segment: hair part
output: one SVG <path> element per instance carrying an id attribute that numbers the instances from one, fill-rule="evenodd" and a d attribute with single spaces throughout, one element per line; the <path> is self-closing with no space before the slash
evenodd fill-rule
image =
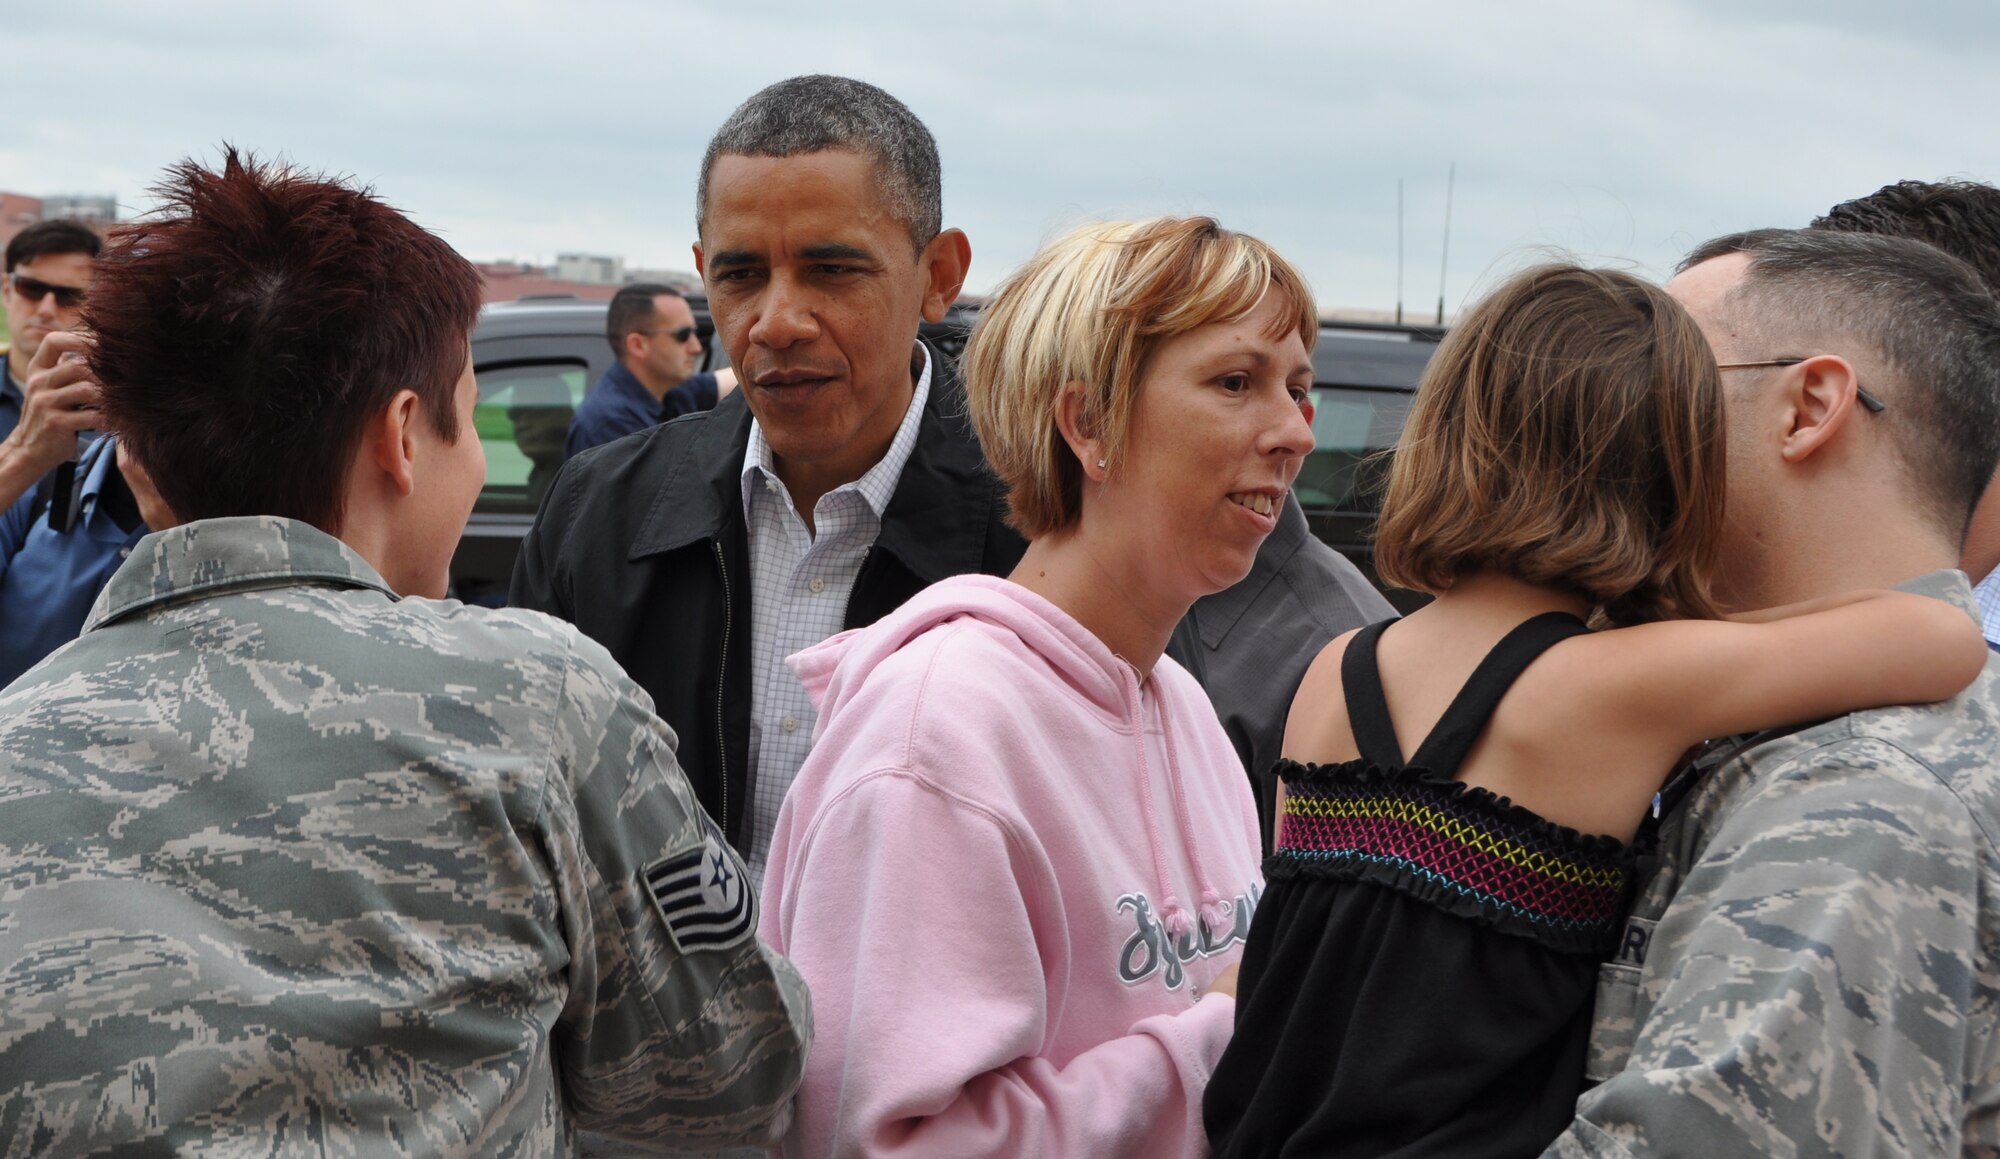
<path id="1" fill-rule="evenodd" d="M 1318 338 L 1316 305 L 1304 277 L 1263 240 L 1221 228 L 1211 217 L 1166 218 L 1090 224 L 1057 238 L 1012 274 L 979 315 L 962 360 L 969 411 L 985 457 L 1009 488 L 1009 523 L 1031 540 L 1072 529 L 1081 515 L 1084 470 L 1057 424 L 1065 392 L 1072 381 L 1083 384 L 1082 426 L 1102 442 L 1107 465 L 1115 474 L 1123 457 L 1141 384 L 1154 351 L 1165 341 L 1203 326 L 1234 323 L 1254 312 L 1267 294 L 1280 294 L 1288 303 L 1279 332 L 1297 331 L 1309 352 Z"/>
<path id="2" fill-rule="evenodd" d="M 627 335 L 646 329 L 657 317 L 656 297 L 685 298 L 681 292 L 669 286 L 655 283 L 634 283 L 621 287 L 610 300 L 607 312 L 607 338 L 616 356 L 621 360 L 626 356 L 625 339 Z"/>
<path id="3" fill-rule="evenodd" d="M 936 143 L 928 129 L 902 102 L 876 86 L 850 78 L 822 74 L 795 77 L 769 85 L 741 104 L 716 132 L 703 153 L 697 191 L 697 234 L 704 235 L 710 177 L 717 159 L 726 154 L 774 159 L 832 150 L 854 151 L 873 158 L 876 183 L 885 206 L 907 229 L 918 254 L 942 231 L 941 168 Z"/>
<path id="4" fill-rule="evenodd" d="M 1690 315 L 1661 289 L 1627 273 L 1559 264 L 1532 268 L 1506 281 L 1451 328 L 1428 365 L 1393 459 L 1378 525 L 1375 564 L 1385 581 L 1435 595 L 1464 576 L 1489 571 L 1583 597 L 1614 624 L 1717 615 L 1710 589 L 1723 519 L 1725 460 L 1719 375 L 1711 349 Z"/>
<path id="5" fill-rule="evenodd" d="M 404 388 L 416 391 L 426 420 L 446 440 L 460 438 L 456 394 L 482 297 L 478 271 L 447 244 L 362 189 L 226 147 L 218 171 L 184 160 L 155 189 L 162 208 L 117 236 L 100 259 L 82 322 L 98 336 L 90 358 L 108 422 L 180 519 L 276 514 L 337 532 L 350 470 L 366 425 Z"/>
<path id="6" fill-rule="evenodd" d="M 1914 499 L 1942 533 L 1961 543 L 1973 510 L 2000 463 L 2000 304 L 1973 266 L 1925 242 L 1904 237 L 1824 229 L 1759 231 L 1722 238 L 1701 247 L 1681 267 L 1736 252 L 1749 259 L 1744 277 L 1722 304 L 1734 323 L 1766 344 L 1757 357 L 1774 358 L 1845 352 L 1866 372 L 1867 386 L 1888 408 L 1874 419 L 1886 423 Z"/>
<path id="7" fill-rule="evenodd" d="M 83 223 L 68 219 L 53 219 L 38 222 L 23 229 L 7 242 L 5 253 L 5 272 L 11 273 L 18 265 L 46 256 L 80 253 L 94 259 L 99 255 L 102 245 L 99 235 Z"/>

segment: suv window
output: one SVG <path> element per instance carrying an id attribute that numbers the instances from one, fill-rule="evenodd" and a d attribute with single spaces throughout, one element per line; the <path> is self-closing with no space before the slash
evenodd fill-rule
<path id="1" fill-rule="evenodd" d="M 576 360 L 501 363 L 475 369 L 479 398 L 474 421 L 486 455 L 487 477 L 478 503 L 481 511 L 533 513 L 562 462 L 569 424 L 589 385 L 587 363 Z"/>
<path id="2" fill-rule="evenodd" d="M 1414 396 L 1399 390 L 1377 390 L 1342 387 L 1315 387 L 1310 393 L 1315 410 L 1312 423 L 1316 446 L 1301 468 L 1294 488 L 1301 504 L 1308 509 L 1373 512 L 1377 499 L 1376 490 L 1385 461 L 1379 453 L 1396 445 Z"/>

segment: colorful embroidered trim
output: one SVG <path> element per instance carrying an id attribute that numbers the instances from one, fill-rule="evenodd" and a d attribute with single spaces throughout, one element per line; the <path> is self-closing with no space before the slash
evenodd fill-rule
<path id="1" fill-rule="evenodd" d="M 1593 931 L 1618 923 L 1629 878 L 1629 863 L 1616 849 L 1562 831 L 1524 811 L 1500 804 L 1488 794 L 1471 794 L 1461 785 L 1409 776 L 1387 777 L 1379 774 L 1362 778 L 1332 777 L 1289 785 L 1276 857 L 1307 863 L 1376 863 L 1404 870 L 1416 878 L 1478 900 L 1537 924 L 1568 930 Z"/>

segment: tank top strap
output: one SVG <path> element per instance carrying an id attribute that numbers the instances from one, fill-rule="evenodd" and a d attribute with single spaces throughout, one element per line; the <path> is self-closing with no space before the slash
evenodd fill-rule
<path id="1" fill-rule="evenodd" d="M 1366 625 L 1351 639 L 1342 657 L 1342 682 L 1350 729 L 1361 757 L 1368 762 L 1385 768 L 1403 764 L 1403 751 L 1394 729 L 1380 681 L 1376 657 L 1379 638 L 1393 620 L 1389 619 Z"/>
<path id="2" fill-rule="evenodd" d="M 1568 612 L 1548 612 L 1530 618 L 1508 632 L 1480 662 L 1409 763 L 1455 779 L 1460 766 L 1484 730 L 1494 710 L 1521 672 L 1555 643 L 1590 632 L 1584 622 Z M 1378 677 L 1375 696 L 1381 697 Z"/>

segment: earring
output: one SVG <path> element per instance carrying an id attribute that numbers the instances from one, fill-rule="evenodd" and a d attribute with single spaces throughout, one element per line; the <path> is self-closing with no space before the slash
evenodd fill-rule
<path id="1" fill-rule="evenodd" d="M 1101 458 L 1096 461 L 1097 468 L 1102 469 L 1106 468 L 1107 462 L 1105 459 Z"/>

